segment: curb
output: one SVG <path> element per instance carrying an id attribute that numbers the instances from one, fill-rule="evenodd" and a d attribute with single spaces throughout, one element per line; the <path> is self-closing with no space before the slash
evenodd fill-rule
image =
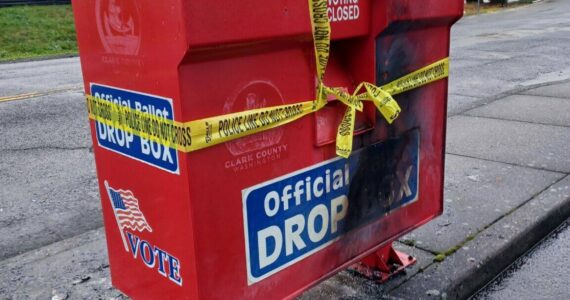
<path id="1" fill-rule="evenodd" d="M 450 287 L 456 293 L 448 294 L 453 298 L 464 299 L 471 296 L 485 286 L 506 269 L 515 261 L 537 245 L 537 244 L 554 231 L 570 217 L 570 197 L 567 197 L 543 215 L 537 217 L 537 220 L 518 234 L 505 245 L 497 250 L 489 260 L 480 268 L 475 268 L 473 272 L 461 279 L 461 283 Z M 521 210 L 531 210 L 529 202 L 517 210 L 495 224 L 498 228 L 488 228 L 492 231 L 501 231 L 503 222 L 513 221 L 526 212 Z M 557 183 L 569 180 L 568 176 Z M 532 199 L 532 201 L 542 196 L 540 195 Z M 542 193 L 550 193 L 546 191 Z"/>
<path id="2" fill-rule="evenodd" d="M 570 193 L 570 176 L 567 175 L 525 203 L 480 232 L 474 239 L 465 245 L 468 250 L 460 250 L 439 264 L 433 264 L 387 294 L 392 297 L 406 299 L 467 299 L 486 285 L 507 268 L 517 259 L 531 249 L 546 236 L 556 229 L 570 217 L 570 196 L 562 193 Z"/>

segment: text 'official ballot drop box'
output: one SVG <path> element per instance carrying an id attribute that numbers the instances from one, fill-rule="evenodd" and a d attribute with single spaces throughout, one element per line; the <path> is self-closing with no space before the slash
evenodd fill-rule
<path id="1" fill-rule="evenodd" d="M 439 215 L 443 208 L 442 198 L 450 27 L 463 13 L 463 0 L 356 0 L 352 1 L 320 0 L 235 1 L 175 0 L 74 0 L 73 4 L 103 211 L 113 285 L 133 298 L 243 299 L 271 299 L 293 297 L 339 271 L 389 247 L 393 240 Z"/>

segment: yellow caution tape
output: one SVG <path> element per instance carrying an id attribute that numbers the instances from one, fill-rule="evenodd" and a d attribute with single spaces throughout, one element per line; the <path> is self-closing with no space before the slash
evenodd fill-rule
<path id="1" fill-rule="evenodd" d="M 317 75 L 320 82 L 324 81 L 324 76 L 329 57 L 331 29 L 328 17 L 328 13 L 327 0 L 309 0 L 309 6 L 312 26 L 313 40 L 315 51 Z M 322 89 L 321 92 L 318 96 L 322 96 Z"/>
<path id="2" fill-rule="evenodd" d="M 317 99 L 326 98 L 327 95 L 332 95 L 347 106 L 346 111 L 337 131 L 336 150 L 337 155 L 347 158 L 352 150 L 353 135 L 356 115 L 356 110 L 362 111 L 363 107 L 362 101 L 372 101 L 375 106 L 390 125 L 399 115 L 402 110 L 392 96 L 399 93 L 421 86 L 448 76 L 448 58 L 424 68 L 382 87 L 378 87 L 369 83 L 361 83 L 351 96 L 337 88 L 331 88 L 326 86 L 323 81 L 330 50 L 330 39 L 331 31 L 327 11 L 327 0 L 308 0 L 311 13 L 311 20 L 317 68 L 317 75 L 319 82 L 317 89 Z M 364 88 L 366 92 L 358 94 Z"/>
<path id="3" fill-rule="evenodd" d="M 291 122 L 320 109 L 326 105 L 326 101 L 310 101 L 292 104 L 256 109 L 219 116 L 183 123 L 171 120 L 102 99 L 87 95 L 87 105 L 90 119 L 161 144 L 167 147 L 173 148 L 183 152 L 191 152 L 280 126 Z"/>
<path id="4" fill-rule="evenodd" d="M 356 111 L 363 111 L 363 101 L 371 101 L 390 125 L 402 111 L 393 96 L 447 77 L 449 73 L 449 59 L 445 58 L 421 69 L 380 87 L 366 82 L 360 83 L 353 93 L 349 94 L 339 88 L 327 87 L 323 82 L 325 71 L 329 57 L 331 31 L 327 11 L 327 0 L 308 0 L 309 2 L 316 61 L 317 76 L 319 81 L 316 100 L 284 105 L 268 107 L 244 111 L 182 123 L 137 110 L 117 103 L 87 95 L 87 104 L 90 119 L 158 143 L 183 152 L 191 152 L 281 126 L 322 109 L 327 103 L 327 96 L 332 96 L 346 105 L 347 109 L 337 131 L 336 150 L 338 156 L 347 157 L 351 154 Z"/>

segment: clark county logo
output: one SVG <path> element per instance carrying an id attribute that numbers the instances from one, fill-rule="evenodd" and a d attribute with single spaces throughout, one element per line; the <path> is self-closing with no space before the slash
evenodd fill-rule
<path id="1" fill-rule="evenodd" d="M 228 101 L 224 104 L 223 112 L 227 114 L 239 111 L 244 111 L 262 108 L 277 105 L 283 105 L 284 102 L 282 94 L 274 84 L 268 81 L 252 81 L 240 90 L 232 100 Z M 225 143 L 227 148 L 233 156 L 238 156 L 255 151 L 278 145 L 280 142 L 285 130 L 281 127 L 280 127 L 238 139 Z"/>
<path id="2" fill-rule="evenodd" d="M 181 267 L 179 259 L 164 250 L 137 236 L 134 232 L 139 232 L 148 231 L 152 234 L 153 230 L 140 209 L 138 200 L 130 190 L 114 189 L 105 180 L 105 185 L 119 229 L 124 247 L 126 252 L 130 252 L 135 260 L 138 258 L 149 268 L 156 269 L 158 273 L 175 283 L 182 286 L 182 279 L 180 271 Z"/>
<path id="3" fill-rule="evenodd" d="M 138 11 L 137 2 L 133 0 L 96 0 L 96 23 L 100 38 L 106 52 L 110 54 L 126 55 L 133 56 L 138 54 L 141 42 L 141 37 L 139 25 L 140 19 Z"/>

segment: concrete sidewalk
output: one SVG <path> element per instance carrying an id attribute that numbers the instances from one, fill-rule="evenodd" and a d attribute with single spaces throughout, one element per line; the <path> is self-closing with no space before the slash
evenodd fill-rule
<path id="1" fill-rule="evenodd" d="M 570 216 L 570 81 L 543 85 L 523 91 L 517 90 L 499 99 L 449 118 L 446 169 L 445 210 L 444 215 L 402 238 L 396 247 L 418 258 L 418 263 L 407 271 L 382 285 L 346 272 L 342 272 L 307 292 L 302 299 L 354 298 L 361 299 L 391 298 L 396 299 L 460 299 L 471 295 L 548 233 Z M 61 299 L 110 298 L 124 298 L 122 294 L 111 287 L 110 282 L 103 229 L 98 229 L 0 262 L 0 294 L 12 299 L 43 298 Z"/>
<path id="2" fill-rule="evenodd" d="M 382 297 L 393 299 L 463 299 L 469 297 L 570 216 L 570 81 L 552 84 L 548 84 L 526 90 L 517 90 L 487 104 L 456 115 L 448 119 L 445 203 L 445 210 L 442 216 L 402 238 L 398 248 L 418 257 L 418 263 L 404 274 L 383 285 L 379 285 L 345 272 L 332 278 L 305 294 L 304 299 L 354 298 L 361 299 L 375 299 Z"/>

